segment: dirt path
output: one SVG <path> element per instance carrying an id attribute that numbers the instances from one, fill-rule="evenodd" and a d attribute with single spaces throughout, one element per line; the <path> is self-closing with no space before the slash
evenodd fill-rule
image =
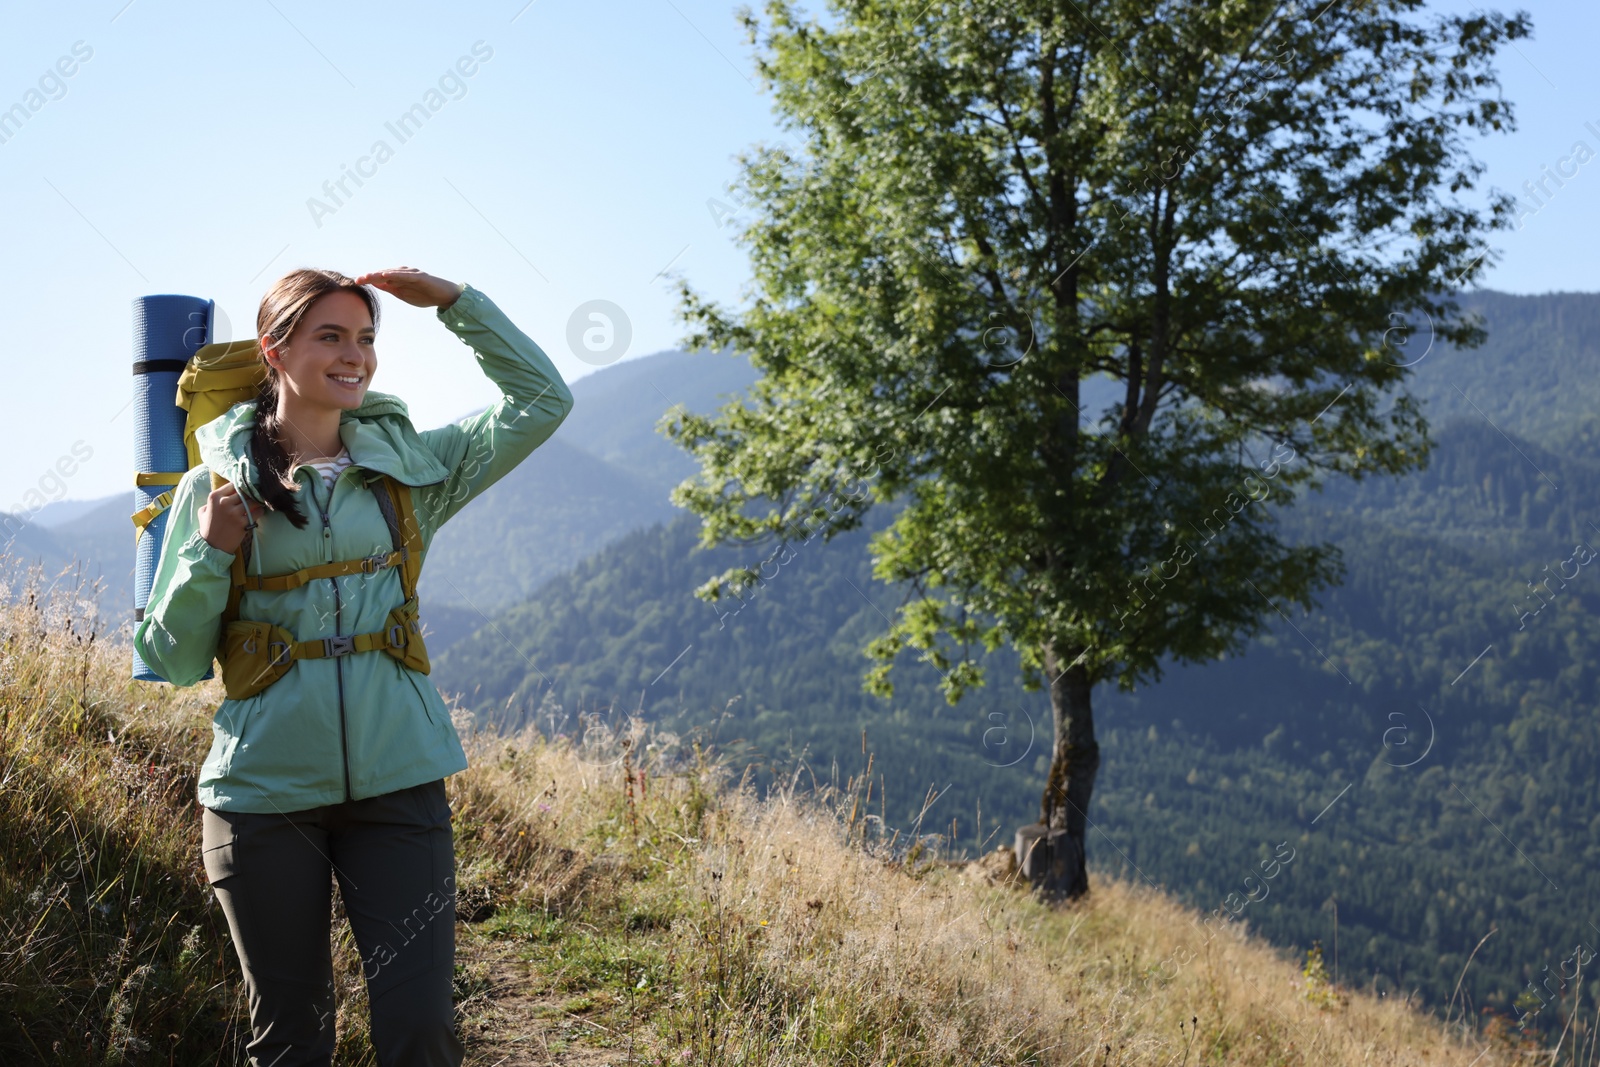
<path id="1" fill-rule="evenodd" d="M 629 1034 L 566 1009 L 573 996 L 555 991 L 533 965 L 517 957 L 513 944 L 481 936 L 464 923 L 458 926 L 457 961 L 467 969 L 472 995 L 458 1003 L 458 1010 L 466 1016 L 461 1032 L 468 1049 L 466 1067 L 532 1067 L 536 1065 L 575 1065 L 590 1066 L 652 1063 L 648 1042 L 634 1034 L 632 1058 L 629 1054 Z"/>

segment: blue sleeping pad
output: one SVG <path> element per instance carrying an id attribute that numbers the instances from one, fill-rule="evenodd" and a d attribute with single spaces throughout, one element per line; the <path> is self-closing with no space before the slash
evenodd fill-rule
<path id="1" fill-rule="evenodd" d="M 134 456 L 136 473 L 185 472 L 189 467 L 184 437 L 187 412 L 176 404 L 177 383 L 182 370 L 195 352 L 210 341 L 216 312 L 214 301 L 184 295 L 162 294 L 137 297 L 133 302 Z M 134 589 L 134 626 L 142 620 L 159 561 L 168 515 L 165 509 L 151 521 L 137 542 Z M 134 512 L 141 510 L 175 486 L 153 485 L 135 487 Z M 143 681 L 166 681 L 146 665 L 135 649 L 133 656 L 133 679 Z M 203 678 L 214 678 L 214 667 Z"/>

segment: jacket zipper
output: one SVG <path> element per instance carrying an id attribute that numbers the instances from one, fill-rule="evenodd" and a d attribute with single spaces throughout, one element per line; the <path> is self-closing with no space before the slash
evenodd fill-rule
<path id="1" fill-rule="evenodd" d="M 342 682 L 342 655 L 335 658 L 340 723 L 341 749 L 345 788 L 345 799 L 347 803 L 352 797 L 348 751 L 348 744 L 344 698 Z M 333 486 L 329 488 L 330 498 L 327 509 L 323 509 L 312 485 L 312 498 L 316 502 L 322 517 L 326 562 L 333 562 L 330 519 Z M 333 586 L 336 609 L 336 627 L 335 636 L 341 636 L 341 603 L 337 576 L 328 578 Z M 313 468 L 313 481 L 321 481 L 320 473 Z"/>

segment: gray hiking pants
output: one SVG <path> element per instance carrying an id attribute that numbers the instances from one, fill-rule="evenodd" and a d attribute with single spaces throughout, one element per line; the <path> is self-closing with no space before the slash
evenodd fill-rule
<path id="1" fill-rule="evenodd" d="M 203 810 L 203 859 L 207 877 L 225 913 L 244 976 L 253 1038 L 247 1045 L 253 1067 L 298 1067 L 331 1064 L 335 1036 L 331 949 L 331 879 L 336 879 L 360 954 L 369 998 L 371 1039 L 381 1067 L 459 1067 L 465 1051 L 453 1028 L 453 999 L 455 896 L 453 835 L 443 779 L 379 796 L 282 814 Z"/>

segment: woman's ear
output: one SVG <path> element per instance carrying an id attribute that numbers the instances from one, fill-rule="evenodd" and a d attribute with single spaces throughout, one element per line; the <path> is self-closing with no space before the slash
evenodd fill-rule
<path id="1" fill-rule="evenodd" d="M 281 345 L 269 335 L 261 337 L 259 344 L 263 359 L 271 368 L 283 372 L 282 362 Z"/>

